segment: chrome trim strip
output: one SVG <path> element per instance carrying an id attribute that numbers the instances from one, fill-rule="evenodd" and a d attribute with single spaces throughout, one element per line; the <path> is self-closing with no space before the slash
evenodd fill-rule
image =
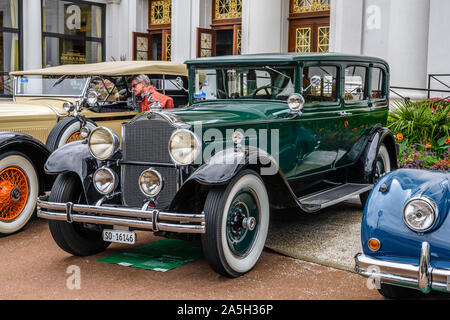
<path id="1" fill-rule="evenodd" d="M 358 274 L 395 285 L 405 285 L 410 286 L 425 293 L 429 293 L 432 289 L 450 292 L 450 283 L 449 285 L 450 270 L 430 267 L 430 247 L 428 242 L 423 241 L 419 260 L 417 265 L 387 261 L 369 257 L 363 254 L 359 253 L 355 256 L 355 270 Z"/>
<path id="2" fill-rule="evenodd" d="M 154 230 L 188 233 L 205 233 L 205 214 L 190 214 L 162 212 L 156 209 L 152 209 L 149 211 L 145 211 L 137 209 L 110 207 L 104 207 L 76 204 L 69 205 L 71 209 L 70 220 L 74 222 L 80 222 L 97 224 L 116 225 Z M 37 211 L 38 217 L 51 220 L 67 221 L 68 216 L 67 211 L 68 204 L 64 203 L 56 203 L 37 200 Z M 166 222 L 184 222 L 189 224 L 175 224 Z M 42 209 L 58 211 L 60 212 L 49 212 Z M 196 225 L 191 223 L 201 223 Z"/>

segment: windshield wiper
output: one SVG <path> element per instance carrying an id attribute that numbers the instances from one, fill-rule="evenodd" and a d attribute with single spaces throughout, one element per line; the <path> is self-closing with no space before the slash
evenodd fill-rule
<path id="1" fill-rule="evenodd" d="M 64 80 L 67 78 L 67 75 L 63 75 L 63 77 L 62 75 L 59 79 L 58 78 L 52 86 L 52 88 L 58 85 Z"/>

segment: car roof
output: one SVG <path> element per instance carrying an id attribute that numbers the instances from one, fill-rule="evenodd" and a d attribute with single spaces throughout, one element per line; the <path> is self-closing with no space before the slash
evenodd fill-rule
<path id="1" fill-rule="evenodd" d="M 171 75 L 188 76 L 186 65 L 180 63 L 167 61 L 113 61 L 111 62 L 104 62 L 88 64 L 71 64 L 32 70 L 10 72 L 10 75 L 14 76 L 29 75 L 48 75 L 61 76 L 65 75 L 70 76 L 117 76 L 126 75 L 149 74 L 160 74 Z"/>
<path id="2" fill-rule="evenodd" d="M 228 64 L 240 64 L 263 63 L 278 63 L 283 64 L 296 63 L 304 61 L 341 61 L 379 63 L 383 64 L 387 67 L 388 65 L 386 61 L 380 58 L 368 56 L 337 53 L 265 53 L 261 54 L 257 54 L 235 55 L 201 58 L 185 61 L 185 64 L 190 65 Z"/>

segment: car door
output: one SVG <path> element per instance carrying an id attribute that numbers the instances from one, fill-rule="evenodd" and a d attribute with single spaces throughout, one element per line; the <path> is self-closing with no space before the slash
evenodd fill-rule
<path id="1" fill-rule="evenodd" d="M 336 167 L 341 167 L 354 164 L 363 150 L 373 126 L 384 123 L 383 117 L 386 113 L 388 106 L 384 88 L 385 78 L 383 69 L 377 68 L 374 73 L 368 64 L 346 64 L 345 69 L 344 84 L 343 111 L 341 115 L 341 122 L 342 140 L 338 147 L 338 155 L 336 163 Z"/>
<path id="2" fill-rule="evenodd" d="M 338 64 L 309 62 L 304 64 L 302 74 L 302 94 L 305 100 L 305 104 L 301 114 L 294 119 L 295 125 L 296 149 L 296 158 L 297 162 L 296 171 L 296 178 L 327 171 L 332 169 L 336 160 L 337 154 L 337 144 L 341 138 L 339 131 L 341 106 L 339 78 L 340 78 L 340 67 Z"/>

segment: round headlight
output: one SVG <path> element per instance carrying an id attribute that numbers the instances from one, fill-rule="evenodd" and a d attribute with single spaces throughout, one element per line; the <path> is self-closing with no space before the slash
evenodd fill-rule
<path id="1" fill-rule="evenodd" d="M 64 102 L 63 105 L 63 109 L 67 112 L 69 113 L 70 112 L 74 111 L 75 107 L 75 105 L 71 102 Z"/>
<path id="2" fill-rule="evenodd" d="M 180 129 L 175 131 L 172 135 L 169 142 L 169 152 L 172 159 L 175 163 L 182 165 L 187 165 L 193 163 L 199 155 L 201 151 L 201 144 L 197 136 L 192 132 L 188 130 L 184 129 Z"/>
<path id="3" fill-rule="evenodd" d="M 414 198 L 408 201 L 405 206 L 403 210 L 403 217 L 404 221 L 408 227 L 414 231 L 421 232 L 427 231 L 433 226 L 437 219 L 437 207 L 434 201 L 424 197 L 419 198 Z"/>
<path id="4" fill-rule="evenodd" d="M 116 134 L 109 129 L 104 127 L 98 127 L 92 131 L 89 137 L 88 143 L 91 154 L 96 158 L 100 160 L 105 160 L 112 156 L 119 148 L 119 140 Z"/>
<path id="5" fill-rule="evenodd" d="M 111 193 L 116 189 L 118 182 L 117 176 L 115 172 L 108 168 L 104 167 L 101 168 L 96 170 L 93 176 L 93 181 L 95 189 L 100 193 L 106 195 Z"/>
<path id="6" fill-rule="evenodd" d="M 91 91 L 88 92 L 87 97 L 87 101 L 88 105 L 93 106 L 95 106 L 97 103 L 99 94 L 98 96 L 97 92 L 91 90 Z"/>
<path id="7" fill-rule="evenodd" d="M 156 170 L 152 169 L 148 169 L 148 170 L 143 171 L 139 178 L 139 184 L 141 192 L 148 197 L 153 198 L 157 196 L 161 191 L 163 187 L 163 181 L 161 175 Z"/>

